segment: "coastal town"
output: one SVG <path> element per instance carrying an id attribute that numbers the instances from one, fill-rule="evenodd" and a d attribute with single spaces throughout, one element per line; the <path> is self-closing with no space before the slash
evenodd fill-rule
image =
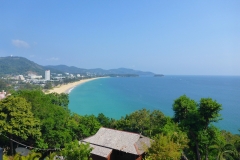
<path id="1" fill-rule="evenodd" d="M 67 73 L 67 72 L 63 74 L 51 73 L 50 69 L 45 71 L 45 76 L 39 75 L 35 73 L 29 73 L 25 75 L 8 75 L 0 78 L 3 79 L 4 79 L 8 81 L 11 81 L 12 84 L 17 84 L 26 83 L 38 85 L 44 87 L 47 82 L 55 82 L 64 83 L 64 80 L 67 79 L 83 79 L 91 77 L 93 77 L 96 75 L 90 74 L 83 75 L 77 74 L 73 74 Z"/>
<path id="2" fill-rule="evenodd" d="M 153 76 L 155 73 L 135 70 L 132 69 L 122 68 L 106 70 L 99 68 L 93 69 L 89 69 L 79 68 L 72 66 L 61 65 L 53 66 L 42 66 L 38 64 L 23 57 L 11 56 L 6 57 L 0 57 L 0 90 L 3 89 L 7 91 L 11 90 L 28 89 L 41 89 L 45 92 L 54 92 L 50 89 L 61 87 L 68 88 L 63 91 L 55 90 L 53 91 L 59 93 L 68 93 L 69 89 L 71 89 L 73 85 L 75 86 L 86 81 L 91 80 L 96 78 L 107 77 L 136 77 L 148 75 Z M 70 87 L 65 86 L 67 83 Z"/>
<path id="3" fill-rule="evenodd" d="M 50 70 L 46 70 L 44 76 L 36 74 L 37 73 L 29 73 L 25 75 L 7 75 L 0 77 L 0 81 L 6 82 L 5 83 L 7 87 L 12 89 L 17 90 L 20 88 L 26 88 L 26 86 L 31 86 L 37 88 L 41 88 L 45 90 L 47 92 L 51 92 L 64 93 L 72 87 L 97 77 L 95 74 L 85 73 L 87 74 L 73 74 L 67 73 L 67 72 L 62 74 L 56 73 L 51 73 L 51 71 Z M 3 94 L 7 92 L 1 92 L 1 97 L 5 96 L 7 95 Z M 58 87 L 62 86 L 61 87 L 61 88 Z"/>

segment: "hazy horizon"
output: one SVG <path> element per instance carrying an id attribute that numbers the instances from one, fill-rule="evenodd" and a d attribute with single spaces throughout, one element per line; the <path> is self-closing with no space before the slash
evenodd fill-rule
<path id="1" fill-rule="evenodd" d="M 64 65 L 87 69 L 100 68 L 104 69 L 127 68 L 137 70 L 154 72 L 158 74 L 173 75 L 240 75 L 240 8 L 239 10 L 240 2 L 236 0 L 228 1 L 215 0 L 211 1 L 159 1 L 155 0 L 151 1 L 79 1 L 75 2 L 63 1 L 2 1 L 0 7 L 0 17 L 2 21 L 0 28 L 1 32 L 0 41 L 0 57 L 11 56 L 9 55 L 24 57 L 41 65 Z"/>

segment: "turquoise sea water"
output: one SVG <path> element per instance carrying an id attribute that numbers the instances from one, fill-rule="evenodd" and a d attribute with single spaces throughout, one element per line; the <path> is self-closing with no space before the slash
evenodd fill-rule
<path id="1" fill-rule="evenodd" d="M 118 119 L 123 116 L 137 110 L 144 108 L 152 110 L 157 109 L 162 111 L 166 115 L 173 116 L 172 105 L 175 99 L 184 94 L 197 101 L 204 97 L 210 97 L 218 102 L 222 104 L 223 109 L 221 112 L 223 120 L 216 124 L 220 128 L 230 131 L 233 133 L 239 133 L 240 125 L 240 76 L 165 76 L 163 77 L 148 77 L 126 78 L 103 78 L 88 82 L 78 86 L 71 91 L 69 95 L 70 101 L 69 107 L 72 112 L 75 112 L 81 115 L 90 114 L 98 115 L 100 113 L 104 113 L 106 116 Z"/>

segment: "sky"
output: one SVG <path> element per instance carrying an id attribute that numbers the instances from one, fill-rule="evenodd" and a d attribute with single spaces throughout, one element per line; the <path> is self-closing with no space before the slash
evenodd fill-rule
<path id="1" fill-rule="evenodd" d="M 158 74 L 173 75 L 240 75 L 240 0 L 213 0 L 209 1 L 205 0 L 193 0 L 195 1 L 177 0 L 164 1 L 158 0 L 82 0 L 81 1 L 47 0 L 14 0 L 0 0 L 0 57 L 13 56 L 17 56 L 24 57 L 41 65 L 58 65 L 62 64 L 82 68 L 90 69 L 94 68 L 113 69 L 122 67 L 145 71 L 151 71 Z"/>

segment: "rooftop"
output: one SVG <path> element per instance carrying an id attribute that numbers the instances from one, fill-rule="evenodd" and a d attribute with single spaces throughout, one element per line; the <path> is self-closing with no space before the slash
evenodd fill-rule
<path id="1" fill-rule="evenodd" d="M 130 153 L 136 155 L 140 155 L 145 152 L 144 151 L 144 146 L 149 147 L 150 145 L 150 138 L 142 136 L 142 135 L 134 133 L 116 130 L 102 127 L 103 128 L 100 128 L 96 134 L 81 141 L 83 142 L 90 143 L 90 146 L 94 148 L 93 149 L 91 153 L 97 155 L 104 157 L 106 157 L 111 153 L 113 149 L 128 153 Z"/>

